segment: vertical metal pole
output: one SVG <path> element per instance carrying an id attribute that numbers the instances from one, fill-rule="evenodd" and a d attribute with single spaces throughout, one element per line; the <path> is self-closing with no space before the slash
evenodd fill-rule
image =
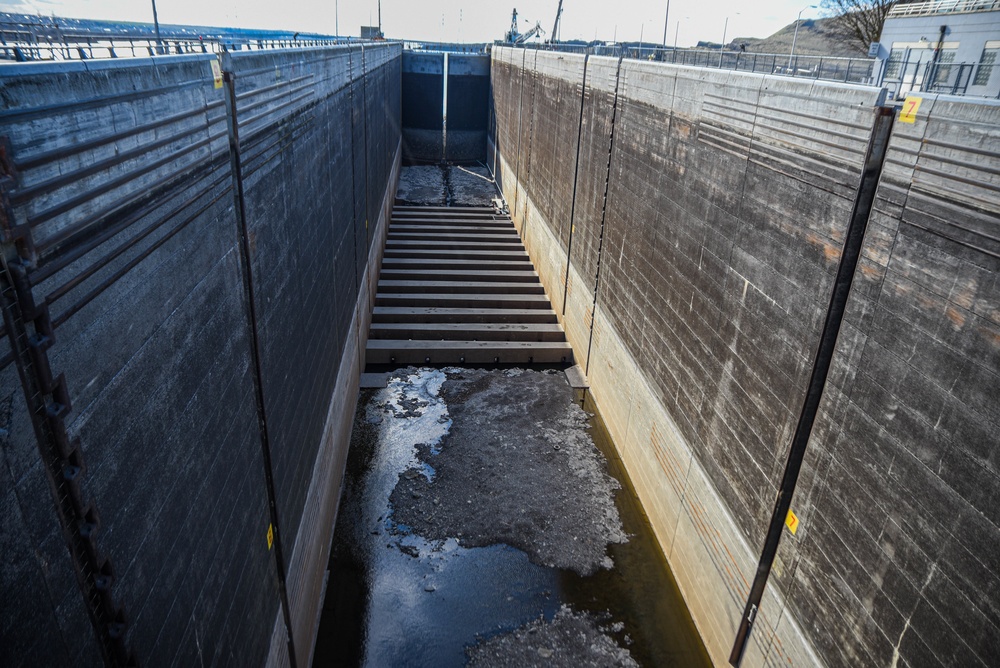
<path id="1" fill-rule="evenodd" d="M 572 242 L 575 230 L 575 207 L 577 192 L 579 169 L 579 162 L 582 139 L 582 126 L 586 95 L 587 70 L 589 61 L 589 54 L 585 55 L 581 91 L 580 111 L 578 122 L 578 137 L 576 151 L 570 218 L 570 231 L 567 243 L 567 250 L 566 271 L 564 279 L 564 288 L 562 308 L 562 315 L 566 315 L 566 302 L 568 295 L 568 282 L 571 265 Z"/>
<path id="2" fill-rule="evenodd" d="M 279 520 L 264 392 L 255 291 L 248 225 L 246 218 L 239 135 L 239 127 L 236 115 L 237 105 L 234 72 L 226 70 L 224 74 L 228 131 L 232 177 L 234 182 L 235 210 L 239 234 L 239 244 L 250 341 L 256 406 L 267 494 L 280 601 L 287 637 L 287 647 L 290 668 L 296 668 L 297 663 L 294 645 L 293 630 L 286 580 L 286 566 Z"/>
<path id="3" fill-rule="evenodd" d="M 162 53 L 162 44 L 158 20 L 158 17 L 155 0 L 152 0 L 152 7 L 154 22 L 155 31 L 157 43 L 157 54 Z"/>
<path id="4" fill-rule="evenodd" d="M 618 58 L 614 96 L 613 101 L 609 142 L 609 151 L 606 174 L 606 180 L 603 198 L 600 228 L 597 253 L 597 263 L 593 296 L 593 302 L 585 368 L 584 374 L 589 374 L 589 367 L 591 356 L 600 282 L 600 275 L 603 245 L 605 237 L 605 229 L 607 206 L 609 196 L 610 182 L 618 107 L 619 101 L 620 78 L 623 55 Z"/>
<path id="5" fill-rule="evenodd" d="M 667 46 L 667 36 L 669 15 L 670 1 L 671 0 L 667 0 L 666 5 L 664 24 L 664 28 L 662 44 L 664 48 Z M 676 45 L 676 36 L 675 38 L 675 47 Z"/>
<path id="6" fill-rule="evenodd" d="M 728 27 L 728 15 L 725 20 L 724 27 L 724 31 L 722 41 L 720 48 L 719 68 L 722 68 L 723 56 L 725 49 L 726 36 Z"/>
<path id="7" fill-rule="evenodd" d="M 810 377 L 799 418 L 794 434 L 756 573 L 729 659 L 731 664 L 738 667 L 742 661 L 776 554 L 812 429 L 823 393 L 863 243 L 867 225 L 882 169 L 894 117 L 893 107 L 878 107 L 867 151 L 864 168 L 857 191 L 843 249 Z"/>
<path id="8" fill-rule="evenodd" d="M 448 52 L 443 53 L 443 79 L 442 86 L 443 90 L 442 101 L 442 161 L 447 161 L 447 116 L 448 94 L 448 65 L 449 67 Z"/>

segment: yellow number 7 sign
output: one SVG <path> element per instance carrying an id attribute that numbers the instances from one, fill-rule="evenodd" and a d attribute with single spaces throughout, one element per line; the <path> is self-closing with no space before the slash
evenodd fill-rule
<path id="1" fill-rule="evenodd" d="M 908 97 L 904 100 L 902 109 L 900 113 L 899 120 L 901 122 L 913 124 L 915 121 L 917 112 L 923 99 L 919 97 Z"/>

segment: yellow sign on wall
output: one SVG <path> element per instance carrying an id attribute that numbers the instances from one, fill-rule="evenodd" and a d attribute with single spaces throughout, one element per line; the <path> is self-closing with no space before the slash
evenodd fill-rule
<path id="1" fill-rule="evenodd" d="M 214 86 L 217 90 L 223 86 L 223 76 L 220 65 L 217 59 L 211 61 L 211 68 L 213 76 Z"/>
<path id="2" fill-rule="evenodd" d="M 785 524 L 793 535 L 795 535 L 799 524 L 799 521 L 796 515 L 789 509 L 786 519 Z"/>
<path id="3" fill-rule="evenodd" d="M 267 535 L 267 543 L 269 551 L 272 547 L 274 534 L 273 533 L 273 525 L 269 524 Z"/>
<path id="4" fill-rule="evenodd" d="M 902 110 L 900 113 L 899 120 L 900 122 L 912 124 L 915 122 L 917 113 L 923 98 L 917 97 L 908 97 L 904 99 Z"/>

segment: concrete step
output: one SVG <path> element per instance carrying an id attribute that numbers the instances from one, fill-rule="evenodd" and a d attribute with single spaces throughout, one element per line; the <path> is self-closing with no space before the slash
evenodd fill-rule
<path id="1" fill-rule="evenodd" d="M 516 323 L 557 324 L 558 318 L 552 309 L 476 308 L 434 307 L 397 307 L 376 305 L 373 310 L 372 323 Z"/>
<path id="2" fill-rule="evenodd" d="M 441 227 L 457 225 L 484 228 L 490 228 L 507 229 L 513 227 L 513 223 L 508 219 L 472 219 L 467 217 L 450 219 L 417 217 L 401 217 L 393 216 L 390 220 L 390 226 L 402 224 L 428 226 Z"/>
<path id="3" fill-rule="evenodd" d="M 501 226 L 463 225 L 430 225 L 410 224 L 406 222 L 392 224 L 389 229 L 389 234 L 410 234 L 433 235 L 449 234 L 462 235 L 490 235 L 517 236 L 517 232 L 512 223 Z"/>
<path id="4" fill-rule="evenodd" d="M 443 240 L 420 241 L 412 240 L 390 240 L 386 242 L 385 251 L 394 251 L 424 250 L 483 251 L 489 250 L 502 251 L 523 251 L 523 246 L 519 239 L 514 242 L 491 242 L 483 241 L 463 242 Z"/>
<path id="5" fill-rule="evenodd" d="M 392 212 L 392 216 L 415 216 L 433 218 L 452 218 L 459 217 L 484 218 L 509 218 L 509 215 L 499 213 L 490 208 L 462 208 L 460 207 L 440 209 L 432 207 L 395 207 Z"/>
<path id="6" fill-rule="evenodd" d="M 380 278 L 384 280 L 445 281 L 506 282 L 538 283 L 539 279 L 537 273 L 533 271 L 494 271 L 475 269 L 462 270 L 444 269 L 437 269 L 441 265 L 433 264 L 425 268 L 399 269 L 387 269 L 384 265 Z"/>
<path id="7" fill-rule="evenodd" d="M 399 205 L 393 206 L 393 213 L 419 213 L 444 216 L 465 214 L 484 215 L 499 215 L 493 207 L 465 207 L 433 206 Z"/>
<path id="8" fill-rule="evenodd" d="M 531 283 L 527 282 L 473 281 L 402 280 L 387 280 L 383 274 L 380 278 L 378 285 L 378 293 L 452 293 L 475 294 L 544 294 L 544 288 L 539 282 Z"/>
<path id="9" fill-rule="evenodd" d="M 388 269 L 397 270 L 415 269 L 419 270 L 436 269 L 460 271 L 469 270 L 498 271 L 533 271 L 533 266 L 527 257 L 515 260 L 451 259 L 412 257 L 385 257 L 382 266 L 383 271 Z"/>
<path id="10" fill-rule="evenodd" d="M 450 232 L 407 232 L 390 229 L 387 241 L 404 241 L 470 243 L 488 243 L 521 244 L 521 238 L 515 233 L 466 234 Z"/>
<path id="11" fill-rule="evenodd" d="M 485 294 L 423 293 L 386 293 L 378 292 L 375 301 L 376 306 L 414 307 L 465 308 L 526 309 L 551 309 L 550 303 L 546 295 L 517 294 L 513 295 L 503 294 Z"/>
<path id="12" fill-rule="evenodd" d="M 503 363 L 514 364 L 549 363 L 572 363 L 572 350 L 567 342 L 480 341 L 408 341 L 384 339 L 369 339 L 366 351 L 366 363 L 371 364 L 422 364 L 426 363 L 477 364 Z"/>
<path id="13" fill-rule="evenodd" d="M 419 249 L 407 250 L 391 248 L 386 248 L 384 258 L 401 259 L 428 259 L 451 260 L 473 260 L 494 261 L 498 260 L 509 261 L 530 261 L 526 252 L 522 251 L 487 250 L 441 250 Z"/>
<path id="14" fill-rule="evenodd" d="M 370 338 L 379 339 L 414 340 L 463 340 L 484 341 L 488 340 L 509 341 L 538 341 L 559 342 L 566 341 L 562 328 L 557 324 L 511 323 L 373 323 L 370 332 Z"/>

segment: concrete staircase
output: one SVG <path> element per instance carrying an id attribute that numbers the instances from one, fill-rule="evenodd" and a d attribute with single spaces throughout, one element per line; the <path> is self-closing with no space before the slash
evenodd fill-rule
<path id="1" fill-rule="evenodd" d="M 395 206 L 387 239 L 366 354 L 367 364 L 415 364 L 572 363 L 572 351 L 529 258 L 509 217 L 495 212 L 492 208 L 405 206 Z"/>

